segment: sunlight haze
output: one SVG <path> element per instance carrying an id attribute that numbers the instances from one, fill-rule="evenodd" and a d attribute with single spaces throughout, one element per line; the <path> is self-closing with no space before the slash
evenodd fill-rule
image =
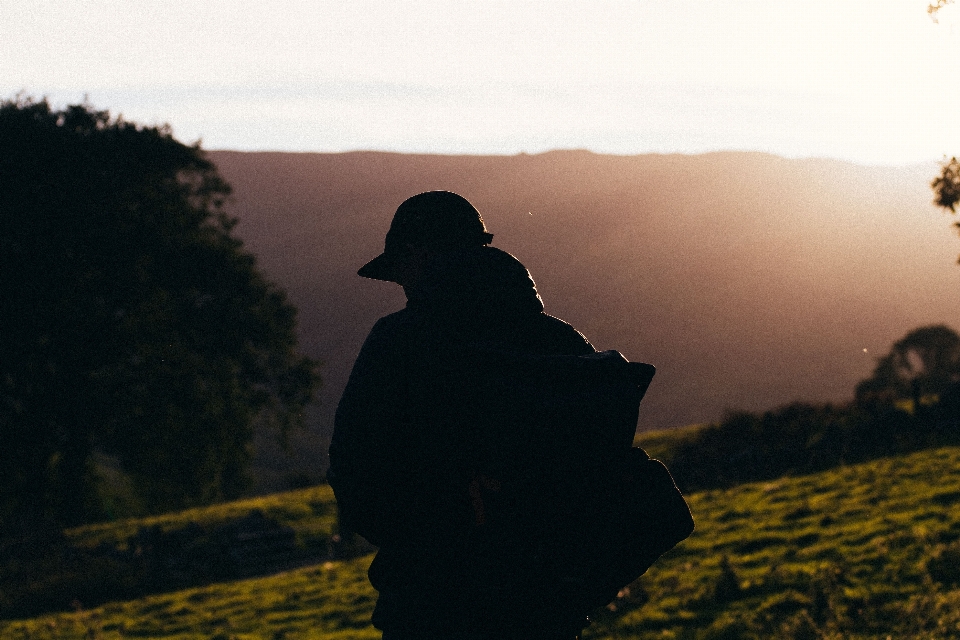
<path id="1" fill-rule="evenodd" d="M 315 151 L 328 152 L 364 149 L 436 153 L 507 154 L 576 148 L 618 154 L 759 150 L 790 157 L 829 157 L 871 164 L 900 164 L 933 160 L 960 153 L 960 122 L 945 116 L 960 99 L 960 40 L 954 4 L 941 11 L 939 25 L 928 17 L 924 0 L 823 0 L 563 1 L 425 0 L 417 2 L 316 2 L 285 0 L 268 3 L 227 0 L 204 2 L 69 0 L 34 2 L 7 0 L 0 5 L 0 97 L 9 98 L 20 92 L 62 105 L 88 97 L 93 105 L 144 123 L 170 123 L 178 137 L 214 149 Z"/>

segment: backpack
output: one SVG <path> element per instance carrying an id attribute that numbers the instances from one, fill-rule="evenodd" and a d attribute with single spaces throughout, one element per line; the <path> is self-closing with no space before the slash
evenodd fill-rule
<path id="1" fill-rule="evenodd" d="M 539 574 L 542 579 L 525 583 L 555 594 L 557 609 L 583 615 L 612 601 L 620 590 L 638 578 L 664 553 L 689 536 L 695 527 L 688 507 L 665 466 L 633 445 L 640 403 L 655 372 L 653 365 L 628 362 L 617 350 L 581 355 L 534 355 L 480 347 L 470 348 L 448 372 L 448 395 L 462 417 L 465 457 L 474 470 L 469 490 L 475 525 L 488 547 L 495 548 L 507 566 Z"/>

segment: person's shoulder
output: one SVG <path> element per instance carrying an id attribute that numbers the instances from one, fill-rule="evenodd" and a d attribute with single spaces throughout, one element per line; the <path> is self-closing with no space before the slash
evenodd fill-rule
<path id="1" fill-rule="evenodd" d="M 543 312 L 538 315 L 540 331 L 553 348 L 559 348 L 572 353 L 588 353 L 596 350 L 584 335 L 570 324 L 561 319 Z"/>
<path id="2" fill-rule="evenodd" d="M 411 316 L 407 309 L 403 309 L 385 316 L 377 320 L 369 332 L 365 341 L 365 346 L 369 349 L 381 349 L 391 345 L 400 344 L 404 342 L 409 334 L 413 323 Z"/>
<path id="3" fill-rule="evenodd" d="M 374 324 L 367 338 L 367 343 L 374 343 L 382 346 L 387 344 L 405 348 L 413 348 L 426 342 L 440 339 L 444 323 L 436 318 L 419 310 L 407 307 L 398 311 L 382 317 Z"/>
<path id="4" fill-rule="evenodd" d="M 412 323 L 412 316 L 409 309 L 405 308 L 389 314 L 378 319 L 371 330 L 371 333 L 376 332 L 389 332 L 396 331 L 408 326 Z"/>

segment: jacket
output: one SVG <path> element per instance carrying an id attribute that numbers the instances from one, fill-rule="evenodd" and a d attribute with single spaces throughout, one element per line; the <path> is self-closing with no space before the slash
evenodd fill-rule
<path id="1" fill-rule="evenodd" d="M 536 627 L 551 613 L 538 616 L 524 594 L 551 587 L 535 581 L 536 567 L 516 567 L 517 557 L 505 564 L 501 547 L 478 533 L 477 492 L 485 480 L 477 471 L 477 451 L 492 444 L 472 419 L 471 403 L 484 401 L 483 397 L 466 396 L 456 385 L 458 353 L 471 346 L 522 351 L 537 355 L 577 355 L 595 352 L 585 337 L 565 322 L 544 313 L 542 301 L 526 268 L 509 253 L 486 246 L 439 255 L 427 265 L 418 287 L 407 291 L 407 308 L 378 320 L 362 347 L 339 404 L 330 451 L 330 480 L 337 497 L 342 523 L 380 548 L 368 574 L 380 597 L 374 615 L 374 626 L 429 636 L 428 628 L 440 636 L 458 628 L 481 629 L 493 620 L 514 631 L 523 628 L 526 620 Z M 504 630 L 491 629 L 490 634 L 506 637 Z"/>

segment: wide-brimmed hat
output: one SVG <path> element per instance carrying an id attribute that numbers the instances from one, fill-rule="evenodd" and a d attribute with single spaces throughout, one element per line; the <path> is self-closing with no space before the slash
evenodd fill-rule
<path id="1" fill-rule="evenodd" d="M 488 232 L 479 212 L 466 198 L 450 191 L 428 191 L 408 198 L 397 209 L 386 237 L 384 252 L 360 268 L 357 274 L 363 277 L 395 282 L 397 261 L 410 251 L 420 248 L 426 248 L 442 251 L 485 245 L 492 241 L 493 235 Z"/>

